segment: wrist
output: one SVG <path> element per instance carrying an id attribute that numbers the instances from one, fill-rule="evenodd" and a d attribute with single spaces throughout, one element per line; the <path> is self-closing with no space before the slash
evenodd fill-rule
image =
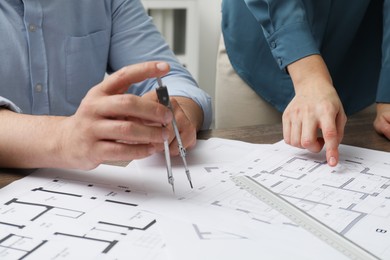
<path id="1" fill-rule="evenodd" d="M 326 85 L 333 86 L 332 80 L 330 74 L 324 61 L 320 55 L 310 55 L 294 62 L 287 66 L 287 69 L 290 75 L 296 92 L 301 90 L 299 89 L 305 86 L 318 85 L 315 83 L 319 83 L 319 85 Z"/>
<path id="2" fill-rule="evenodd" d="M 66 154 L 66 143 L 70 141 L 66 133 L 68 128 L 67 126 L 67 117 L 52 117 L 50 124 L 50 135 L 47 139 L 47 144 L 46 151 L 48 151 L 48 154 L 51 154 L 51 161 L 47 163 L 50 165 L 47 167 L 64 168 L 68 168 L 67 163 Z"/>
<path id="3" fill-rule="evenodd" d="M 203 122 L 203 111 L 199 105 L 196 102 L 189 98 L 176 96 L 175 98 L 178 103 L 182 109 L 184 113 L 190 121 L 196 128 L 197 132 L 201 129 Z"/>

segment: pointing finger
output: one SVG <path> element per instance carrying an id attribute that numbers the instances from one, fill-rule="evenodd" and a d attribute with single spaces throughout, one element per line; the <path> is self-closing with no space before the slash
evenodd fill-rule
<path id="1" fill-rule="evenodd" d="M 325 142 L 326 150 L 326 155 L 327 161 L 330 166 L 336 166 L 338 162 L 339 158 L 338 145 L 339 147 L 339 139 L 336 125 L 335 121 L 331 120 L 328 116 L 323 123 L 322 128 L 323 137 Z"/>

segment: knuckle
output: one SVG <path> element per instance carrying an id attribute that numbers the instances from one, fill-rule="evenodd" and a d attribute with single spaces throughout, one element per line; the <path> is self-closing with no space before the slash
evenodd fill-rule
<path id="1" fill-rule="evenodd" d="M 282 122 L 288 122 L 289 120 L 289 111 L 286 110 L 282 115 Z"/>
<path id="2" fill-rule="evenodd" d="M 153 76 L 154 69 L 155 67 L 153 63 L 151 62 L 145 62 L 143 63 L 142 64 L 141 69 L 141 73 L 148 76 L 149 78 Z"/>
<path id="3" fill-rule="evenodd" d="M 124 121 L 119 124 L 119 130 L 118 130 L 121 136 L 125 136 L 130 135 L 134 132 L 134 125 L 133 123 L 128 121 Z"/>
<path id="4" fill-rule="evenodd" d="M 333 115 L 337 113 L 336 108 L 333 103 L 329 102 L 323 102 L 322 105 L 323 113 L 330 115 Z"/>
<path id="5" fill-rule="evenodd" d="M 345 113 L 342 113 L 342 119 L 344 123 L 345 124 L 348 120 L 348 119 Z"/>
<path id="6" fill-rule="evenodd" d="M 124 67 L 120 69 L 113 74 L 113 76 L 115 76 L 118 80 L 121 79 L 125 78 L 127 74 L 127 71 L 128 67 Z"/>
<path id="7" fill-rule="evenodd" d="M 292 140 L 291 143 L 292 146 L 296 147 L 300 147 L 300 141 L 296 140 Z"/>
<path id="8" fill-rule="evenodd" d="M 102 157 L 96 154 L 92 154 L 94 155 L 88 156 L 88 159 L 83 163 L 82 170 L 91 170 L 97 167 L 103 160 L 99 157 Z"/>
<path id="9" fill-rule="evenodd" d="M 283 131 L 283 139 L 285 143 L 291 145 L 291 142 L 290 133 L 286 131 L 284 127 L 282 128 L 284 128 Z"/>
<path id="10" fill-rule="evenodd" d="M 118 156 L 118 157 L 124 153 L 124 146 L 122 145 L 115 145 L 111 148 L 112 150 L 112 154 Z"/>
<path id="11" fill-rule="evenodd" d="M 326 129 L 323 131 L 323 135 L 325 139 L 333 138 L 337 137 L 337 131 L 334 129 Z"/>
<path id="12" fill-rule="evenodd" d="M 193 133 L 192 132 L 191 137 L 188 144 L 186 148 L 190 148 L 195 147 L 197 139 L 196 141 L 196 133 L 197 132 Z"/>
<path id="13" fill-rule="evenodd" d="M 301 142 L 301 146 L 305 148 L 307 148 L 311 146 L 312 146 L 313 142 L 314 141 L 310 138 L 303 138 Z"/>
<path id="14" fill-rule="evenodd" d="M 90 163 L 86 163 L 83 167 L 82 170 L 88 171 L 91 170 L 95 169 L 99 164 L 94 162 L 88 162 Z"/>
<path id="15" fill-rule="evenodd" d="M 90 96 L 87 96 L 83 98 L 79 107 L 77 111 L 83 114 L 95 113 L 96 111 L 95 101 L 91 98 L 88 97 Z"/>
<path id="16" fill-rule="evenodd" d="M 122 105 L 124 107 L 133 107 L 136 103 L 137 101 L 134 95 L 129 95 L 123 94 L 125 95 L 120 95 L 120 100 L 119 98 L 120 105 Z"/>
<path id="17" fill-rule="evenodd" d="M 290 116 L 294 116 L 292 117 L 297 118 L 302 114 L 302 111 L 305 110 L 300 107 L 296 107 L 290 111 L 290 113 L 291 111 Z"/>

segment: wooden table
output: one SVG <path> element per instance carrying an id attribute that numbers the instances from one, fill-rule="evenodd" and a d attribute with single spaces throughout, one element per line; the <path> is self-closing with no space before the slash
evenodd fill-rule
<path id="1" fill-rule="evenodd" d="M 372 123 L 375 115 L 369 114 L 369 115 L 354 117 L 350 117 L 346 126 L 343 142 L 341 143 L 355 146 L 390 152 L 390 142 L 384 137 L 377 134 L 373 128 Z M 274 125 L 250 126 L 227 129 L 218 129 L 203 131 L 198 134 L 198 139 L 206 139 L 214 137 L 239 140 L 247 142 L 263 144 L 270 144 L 282 140 L 282 126 L 278 124 Z M 12 182 L 25 176 L 31 172 L 31 170 L 0 169 L 0 188 Z"/>
<path id="2" fill-rule="evenodd" d="M 377 134 L 374 129 L 372 123 L 375 117 L 373 114 L 368 114 L 361 116 L 349 117 L 345 130 L 344 137 L 342 143 L 344 144 L 383 151 L 390 152 L 390 142 L 383 136 Z M 198 139 L 207 139 L 212 137 L 216 137 L 239 140 L 247 142 L 263 144 L 271 144 L 279 141 L 283 139 L 282 127 L 281 123 L 276 125 L 249 126 L 227 129 L 218 129 L 203 131 L 198 135 Z"/>

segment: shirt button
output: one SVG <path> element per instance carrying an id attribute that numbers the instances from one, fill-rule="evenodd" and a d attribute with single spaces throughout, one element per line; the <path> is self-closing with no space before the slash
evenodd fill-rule
<path id="1" fill-rule="evenodd" d="M 279 65 L 280 66 L 284 65 L 283 64 L 282 58 L 278 58 L 277 60 Z"/>
<path id="2" fill-rule="evenodd" d="M 30 24 L 28 27 L 29 31 L 31 32 L 35 32 L 36 30 L 36 26 L 34 24 Z"/>
<path id="3" fill-rule="evenodd" d="M 272 49 L 276 48 L 276 42 L 274 41 L 273 40 L 270 44 L 270 45 Z"/>
<path id="4" fill-rule="evenodd" d="M 41 92 L 43 88 L 42 84 L 37 84 L 35 87 L 35 91 L 37 92 Z"/>

